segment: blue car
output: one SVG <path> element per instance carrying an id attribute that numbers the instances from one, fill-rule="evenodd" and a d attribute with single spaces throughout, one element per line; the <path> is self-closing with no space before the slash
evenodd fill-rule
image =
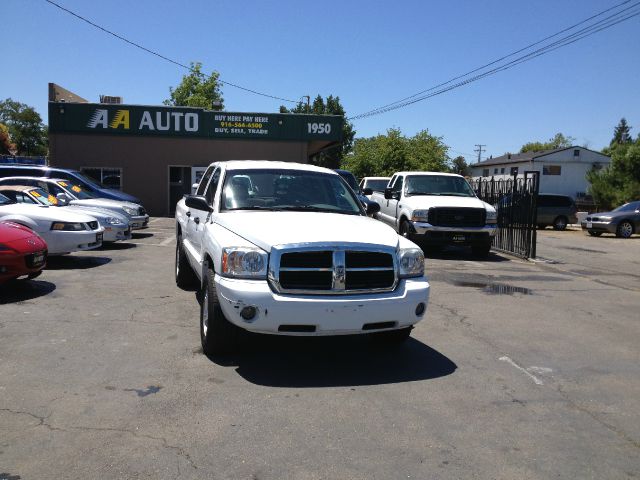
<path id="1" fill-rule="evenodd" d="M 40 177 L 64 179 L 79 185 L 86 190 L 96 195 L 97 197 L 134 203 L 141 204 L 141 201 L 136 197 L 115 189 L 106 188 L 77 171 L 53 167 L 32 165 L 17 165 L 10 164 L 6 165 L 0 165 L 0 178 L 19 176 Z"/>

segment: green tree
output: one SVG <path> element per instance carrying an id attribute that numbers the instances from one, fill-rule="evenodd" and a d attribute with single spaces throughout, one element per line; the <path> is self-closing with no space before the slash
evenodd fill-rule
<path id="1" fill-rule="evenodd" d="M 345 156 L 351 152 L 356 131 L 355 131 L 352 123 L 345 118 L 342 133 L 342 142 L 336 146 L 319 153 L 311 158 L 311 163 L 328 168 L 339 168 Z M 329 95 L 325 101 L 321 95 L 317 95 L 310 107 L 304 102 L 299 102 L 294 108 L 290 109 L 284 106 L 280 106 L 280 113 L 310 114 L 317 115 L 337 115 L 345 117 L 345 111 L 338 96 Z"/>
<path id="2" fill-rule="evenodd" d="M 214 71 L 208 76 L 201 72 L 202 63 L 190 63 L 191 70 L 189 74 L 184 75 L 181 82 L 175 89 L 169 86 L 170 94 L 170 98 L 163 101 L 164 105 L 173 106 L 180 106 L 197 107 L 209 109 L 214 108 L 214 102 L 220 102 L 215 108 L 220 109 L 224 108 L 220 82 L 218 72 Z"/>
<path id="3" fill-rule="evenodd" d="M 17 150 L 17 155 L 46 155 L 48 150 L 48 136 L 46 126 L 43 124 L 41 116 L 36 112 L 34 108 L 8 98 L 0 103 L 0 123 L 6 125 L 9 135 Z"/>
<path id="4" fill-rule="evenodd" d="M 462 156 L 458 156 L 451 160 L 451 172 L 464 176 L 471 176 L 471 170 L 468 165 L 464 157 Z"/>
<path id="5" fill-rule="evenodd" d="M 575 141 L 575 138 L 570 136 L 565 136 L 561 133 L 557 133 L 557 134 L 546 142 L 530 142 L 522 146 L 520 153 L 525 153 L 531 151 L 536 152 L 540 151 L 557 149 L 562 148 L 566 148 L 572 146 Z"/>
<path id="6" fill-rule="evenodd" d="M 15 145 L 11 143 L 11 140 L 8 127 L 0 122 L 0 154 L 10 154 L 13 149 L 15 149 Z"/>
<path id="7" fill-rule="evenodd" d="M 408 170 L 429 171 L 448 171 L 447 158 L 448 147 L 444 144 L 441 137 L 432 136 L 426 129 L 411 137 L 403 136 L 400 129 L 390 128 L 385 135 L 378 135 L 373 137 L 356 139 L 352 153 L 345 157 L 344 167 L 352 171 L 357 177 L 372 176 L 389 176 L 395 172 Z"/>
<path id="8" fill-rule="evenodd" d="M 615 144 L 610 148 L 611 162 L 607 168 L 599 170 L 594 169 L 587 173 L 587 179 L 591 184 L 590 191 L 598 205 L 604 209 L 609 209 L 620 205 L 628 201 L 640 199 L 640 139 L 634 143 Z"/>
<path id="9" fill-rule="evenodd" d="M 610 146 L 617 144 L 629 144 L 634 142 L 630 134 L 631 127 L 628 124 L 624 116 L 620 121 L 618 125 L 614 129 L 614 136 L 611 141 Z"/>

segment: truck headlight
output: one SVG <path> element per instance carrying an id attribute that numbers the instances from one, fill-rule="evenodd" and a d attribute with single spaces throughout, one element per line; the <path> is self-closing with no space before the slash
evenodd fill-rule
<path id="1" fill-rule="evenodd" d="M 265 279 L 267 272 L 267 266 L 268 260 L 267 253 L 256 248 L 246 247 L 228 247 L 223 248 L 222 259 L 222 270 L 221 275 L 236 278 Z"/>
<path id="2" fill-rule="evenodd" d="M 81 231 L 85 230 L 85 225 L 82 223 L 77 223 L 57 222 L 53 222 L 50 230 L 65 231 Z"/>
<path id="3" fill-rule="evenodd" d="M 497 212 L 494 210 L 487 210 L 486 215 L 486 223 L 490 223 L 489 224 L 493 223 L 497 223 Z"/>
<path id="4" fill-rule="evenodd" d="M 429 210 L 427 209 L 417 209 L 419 210 L 414 210 L 411 219 L 412 221 L 423 222 L 428 222 L 428 216 Z"/>
<path id="5" fill-rule="evenodd" d="M 410 248 L 406 249 L 400 249 L 398 254 L 399 276 L 400 278 L 419 277 L 424 274 L 424 255 L 421 249 L 417 248 Z"/>

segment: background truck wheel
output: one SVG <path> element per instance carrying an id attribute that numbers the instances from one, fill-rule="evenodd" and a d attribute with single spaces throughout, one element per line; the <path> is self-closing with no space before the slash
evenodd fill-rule
<path id="1" fill-rule="evenodd" d="M 400 227 L 400 235 L 404 236 L 406 238 L 411 240 L 412 235 L 413 237 L 414 230 L 412 226 L 408 221 L 403 219 L 401 222 Z"/>
<path id="2" fill-rule="evenodd" d="M 561 231 L 565 230 L 567 226 L 568 222 L 567 218 L 563 216 L 560 216 L 555 219 L 554 218 L 553 226 L 554 230 Z"/>
<path id="3" fill-rule="evenodd" d="M 175 280 L 178 287 L 182 289 L 189 289 L 196 285 L 196 277 L 189 263 L 183 248 L 181 236 L 178 236 L 176 240 L 175 270 Z"/>
<path id="4" fill-rule="evenodd" d="M 397 330 L 374 333 L 372 335 L 373 340 L 377 343 L 381 345 L 388 346 L 398 346 L 405 342 L 410 336 L 411 331 L 413 327 L 408 327 L 401 329 Z"/>
<path id="5" fill-rule="evenodd" d="M 201 299 L 200 318 L 200 333 L 202 346 L 204 354 L 208 356 L 228 354 L 233 352 L 237 346 L 239 329 L 225 318 L 219 303 L 215 286 L 213 271 L 209 267 L 205 276 Z"/>
<path id="6" fill-rule="evenodd" d="M 488 258 L 491 247 L 491 242 L 485 242 L 483 243 L 475 243 L 471 245 L 471 251 L 473 256 L 479 258 Z"/>

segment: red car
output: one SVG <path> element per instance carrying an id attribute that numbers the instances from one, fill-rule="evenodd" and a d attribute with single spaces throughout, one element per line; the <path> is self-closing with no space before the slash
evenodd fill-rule
<path id="1" fill-rule="evenodd" d="M 10 222 L 0 222 L 0 284 L 22 277 L 26 277 L 30 279 L 37 277 L 45 267 L 47 255 L 47 245 L 45 241 L 33 231 L 25 226 Z"/>

